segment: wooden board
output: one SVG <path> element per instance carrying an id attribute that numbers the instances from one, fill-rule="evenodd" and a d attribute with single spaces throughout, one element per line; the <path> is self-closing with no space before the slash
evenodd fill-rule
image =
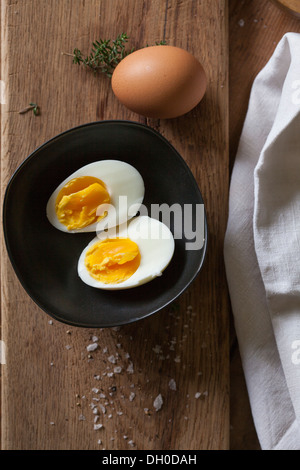
<path id="1" fill-rule="evenodd" d="M 119 329 L 92 330 L 75 328 L 53 321 L 34 304 L 21 287 L 12 269 L 2 241 L 2 338 L 6 347 L 6 364 L 2 366 L 2 449 L 124 449 L 158 450 L 178 449 L 193 450 L 229 449 L 229 306 L 223 262 L 223 241 L 227 217 L 228 170 L 228 93 L 227 20 L 226 1 L 156 0 L 3 0 L 1 14 L 2 47 L 1 54 L 1 79 L 5 82 L 6 102 L 1 108 L 2 137 L 1 148 L 1 181 L 2 199 L 9 177 L 28 154 L 47 139 L 66 129 L 90 121 L 108 119 L 126 119 L 143 122 L 156 129 L 170 141 L 186 160 L 199 184 L 206 204 L 209 232 L 209 248 L 204 268 L 194 283 L 172 307 L 150 318 Z M 165 39 L 168 44 L 186 48 L 203 63 L 209 78 L 208 90 L 204 101 L 186 116 L 167 121 L 145 119 L 130 112 L 115 100 L 107 77 L 95 77 L 91 73 L 72 64 L 72 59 L 60 54 L 78 47 L 87 53 L 93 40 L 100 38 L 113 38 L 122 31 L 129 33 L 131 45 L 137 48 Z M 33 101 L 40 106 L 41 114 L 37 117 L 31 112 L 20 116 L 18 111 Z M 103 428 L 95 431 L 92 404 L 103 405 L 98 422 L 103 424 Z M 99 349 L 91 354 L 86 351 L 94 336 L 98 337 Z M 152 402 L 160 393 L 163 398 L 163 407 L 156 413 Z M 111 374 L 115 365 L 123 367 L 120 374 Z M 177 390 L 172 390 L 169 384 L 173 378 Z M 109 356 L 116 358 L 116 364 L 110 363 Z"/>
<path id="2" fill-rule="evenodd" d="M 299 0 L 273 0 L 284 9 L 285 9 L 289 12 L 299 17 L 300 17 L 300 4 Z"/>

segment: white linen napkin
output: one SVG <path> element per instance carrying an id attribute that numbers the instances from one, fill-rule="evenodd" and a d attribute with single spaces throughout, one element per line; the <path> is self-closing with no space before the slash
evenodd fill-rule
<path id="1" fill-rule="evenodd" d="M 300 33 L 287 33 L 283 37 L 270 60 L 254 81 L 247 113 L 233 170 L 230 189 L 228 226 L 225 238 L 224 255 L 228 284 L 236 330 L 253 418 L 262 450 L 300 450 Z"/>

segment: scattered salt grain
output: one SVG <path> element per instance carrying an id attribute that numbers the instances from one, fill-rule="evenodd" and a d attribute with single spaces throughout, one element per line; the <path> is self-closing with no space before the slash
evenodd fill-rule
<path id="1" fill-rule="evenodd" d="M 80 420 L 78 421 L 85 421 L 86 419 L 84 415 L 80 415 L 78 419 Z"/>
<path id="2" fill-rule="evenodd" d="M 246 22 L 242 19 L 240 19 L 238 23 L 240 27 L 244 27 L 245 23 Z"/>
<path id="3" fill-rule="evenodd" d="M 198 392 L 195 394 L 195 398 L 197 399 L 200 398 L 201 394 L 202 393 Z"/>
<path id="4" fill-rule="evenodd" d="M 98 347 L 98 343 L 93 343 L 89 345 L 88 345 L 86 349 L 87 349 L 88 353 L 89 352 L 95 351 Z"/>
<path id="5" fill-rule="evenodd" d="M 92 388 L 92 392 L 98 394 L 99 393 L 99 389 L 95 388 Z"/>
<path id="6" fill-rule="evenodd" d="M 131 392 L 129 396 L 129 401 L 133 401 L 135 397 L 136 396 L 134 392 Z"/>
<path id="7" fill-rule="evenodd" d="M 153 407 L 154 406 L 156 412 L 160 410 L 163 404 L 163 401 L 162 396 L 160 393 L 155 399 L 153 403 Z"/>
<path id="8" fill-rule="evenodd" d="M 152 348 L 154 352 L 158 354 L 161 353 L 162 350 L 160 345 L 157 345 L 153 348 Z"/>
<path id="9" fill-rule="evenodd" d="M 120 366 L 118 366 L 114 368 L 114 373 L 118 373 L 117 374 L 121 373 L 122 369 L 122 367 Z"/>
<path id="10" fill-rule="evenodd" d="M 108 361 L 113 364 L 117 363 L 116 362 L 116 358 L 112 355 L 108 357 Z"/>
<path id="11" fill-rule="evenodd" d="M 51 320 L 48 321 L 49 325 L 53 325 L 53 321 Z"/>
<path id="12" fill-rule="evenodd" d="M 170 379 L 169 384 L 169 388 L 174 391 L 176 391 L 177 387 L 176 389 L 176 383 L 174 379 Z"/>
<path id="13" fill-rule="evenodd" d="M 104 405 L 100 404 L 99 403 L 99 408 L 100 408 L 103 414 L 107 413 L 106 412 L 106 409 Z"/>
<path id="14" fill-rule="evenodd" d="M 94 430 L 98 430 L 102 428 L 103 428 L 103 424 L 99 423 L 100 424 L 94 424 Z"/>
<path id="15" fill-rule="evenodd" d="M 134 372 L 133 365 L 133 364 L 134 363 L 130 362 L 127 368 L 127 372 L 131 374 L 132 373 Z"/>
<path id="16" fill-rule="evenodd" d="M 93 336 L 92 339 L 93 343 L 96 343 L 98 341 L 98 337 L 97 336 Z"/>
<path id="17" fill-rule="evenodd" d="M 70 350 L 72 347 L 73 346 L 67 345 L 64 347 L 68 350 Z"/>

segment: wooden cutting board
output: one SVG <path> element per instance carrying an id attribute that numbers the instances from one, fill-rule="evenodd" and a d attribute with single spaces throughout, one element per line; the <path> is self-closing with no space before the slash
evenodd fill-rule
<path id="1" fill-rule="evenodd" d="M 1 181 L 2 199 L 10 176 L 29 153 L 46 140 L 71 127 L 91 121 L 109 119 L 125 119 L 142 122 L 156 129 L 171 142 L 187 162 L 197 180 L 206 204 L 209 232 L 209 248 L 204 268 L 196 280 L 174 305 L 158 314 L 134 324 L 115 329 L 79 329 L 54 321 L 38 308 L 23 290 L 10 264 L 3 241 L 1 262 L 2 321 L 1 338 L 5 345 L 5 363 L 2 367 L 2 449 L 51 450 L 59 449 L 192 450 L 229 449 L 229 305 L 223 261 L 223 241 L 227 217 L 228 171 L 228 66 L 226 1 L 158 0 L 3 0 L 1 14 L 2 39 L 1 50 L 1 78 L 5 93 L 5 104 L 1 104 Z M 128 32 L 130 44 L 136 48 L 162 40 L 190 51 L 204 64 L 209 80 L 207 94 L 200 105 L 184 117 L 165 121 L 145 119 L 125 109 L 114 97 L 107 76 L 96 77 L 89 71 L 72 64 L 72 59 L 61 54 L 77 47 L 88 54 L 92 41 L 101 38 L 115 38 L 120 32 Z M 40 116 L 18 113 L 31 102 L 36 102 L 40 108 Z M 95 335 L 100 347 L 92 354 L 86 350 Z M 153 402 L 160 393 L 163 399 L 162 409 L 156 412 Z M 98 411 L 102 429 L 94 430 L 95 404 Z M 122 368 L 121 373 L 113 373 L 115 365 Z"/>

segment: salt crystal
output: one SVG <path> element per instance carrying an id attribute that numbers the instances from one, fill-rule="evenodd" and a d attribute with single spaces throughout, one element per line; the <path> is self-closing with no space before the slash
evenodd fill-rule
<path id="1" fill-rule="evenodd" d="M 67 345 L 64 347 L 68 350 L 70 350 L 72 347 L 73 346 Z"/>
<path id="2" fill-rule="evenodd" d="M 114 364 L 116 363 L 116 360 L 114 356 L 112 355 L 108 357 L 108 361 Z"/>
<path id="3" fill-rule="evenodd" d="M 106 412 L 106 409 L 104 405 L 100 404 L 99 405 L 99 406 L 103 414 L 107 413 Z"/>
<path id="4" fill-rule="evenodd" d="M 116 374 L 121 373 L 122 369 L 122 367 L 120 366 L 118 366 L 114 368 L 114 373 L 118 373 Z"/>
<path id="5" fill-rule="evenodd" d="M 98 424 L 94 424 L 94 430 L 98 430 L 102 428 L 103 426 L 104 425 L 100 423 Z"/>
<path id="6" fill-rule="evenodd" d="M 85 421 L 85 419 L 86 419 L 84 415 L 80 415 L 78 419 L 80 420 L 78 421 Z"/>
<path id="7" fill-rule="evenodd" d="M 50 320 L 48 321 L 49 325 L 52 325 L 54 323 L 52 322 L 54 321 Z"/>
<path id="8" fill-rule="evenodd" d="M 157 345 L 153 348 L 152 348 L 155 353 L 159 354 L 161 351 L 161 346 L 159 345 Z"/>
<path id="9" fill-rule="evenodd" d="M 246 22 L 242 19 L 240 19 L 238 23 L 240 27 L 244 27 L 245 23 Z"/>
<path id="10" fill-rule="evenodd" d="M 201 395 L 200 391 L 199 393 L 198 391 L 195 395 L 195 398 L 198 399 Z"/>
<path id="11" fill-rule="evenodd" d="M 131 392 L 129 396 L 129 400 L 132 401 L 134 400 L 135 396 L 136 396 L 134 392 Z"/>
<path id="12" fill-rule="evenodd" d="M 133 373 L 134 371 L 133 367 L 133 363 L 131 362 L 130 362 L 127 368 L 127 372 L 129 373 Z"/>
<path id="13" fill-rule="evenodd" d="M 98 392 L 99 394 L 99 389 L 95 388 L 92 388 L 92 392 L 97 394 Z"/>
<path id="14" fill-rule="evenodd" d="M 93 336 L 92 339 L 93 343 L 96 343 L 98 341 L 98 337 L 97 336 Z"/>
<path id="15" fill-rule="evenodd" d="M 98 347 L 98 344 L 97 343 L 93 343 L 89 345 L 88 345 L 86 349 L 87 349 L 88 353 L 89 352 L 95 351 Z"/>
<path id="16" fill-rule="evenodd" d="M 176 391 L 176 383 L 174 379 L 170 379 L 169 384 L 169 388 L 172 390 Z"/>
<path id="17" fill-rule="evenodd" d="M 133 440 L 129 440 L 131 441 L 128 441 L 129 445 L 133 447 L 135 446 L 135 442 L 134 444 Z"/>
<path id="18" fill-rule="evenodd" d="M 156 412 L 160 410 L 163 404 L 163 401 L 162 396 L 160 393 L 155 399 L 153 403 L 154 409 L 155 407 Z"/>

